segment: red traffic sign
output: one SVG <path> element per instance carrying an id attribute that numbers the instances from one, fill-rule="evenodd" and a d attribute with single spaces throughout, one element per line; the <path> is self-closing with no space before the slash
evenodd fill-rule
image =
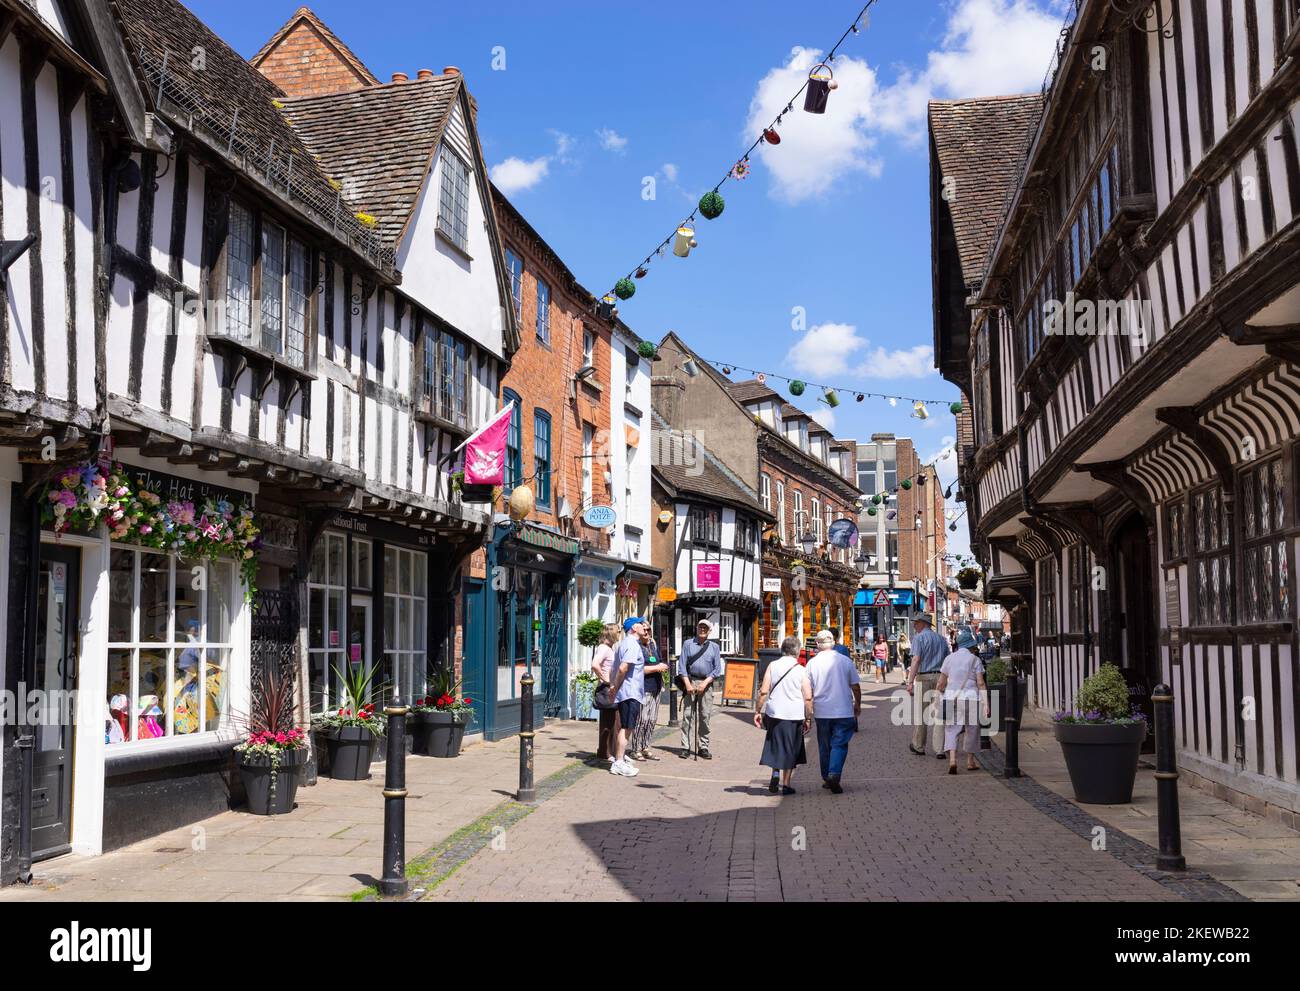
<path id="1" fill-rule="evenodd" d="M 874 600 L 873 605 L 877 607 L 890 605 L 890 599 L 886 591 L 882 589 L 883 590 L 878 590 Z"/>

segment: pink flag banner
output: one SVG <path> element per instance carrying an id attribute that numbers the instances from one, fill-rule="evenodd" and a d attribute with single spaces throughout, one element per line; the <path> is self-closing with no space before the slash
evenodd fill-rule
<path id="1" fill-rule="evenodd" d="M 504 481 L 505 460 L 509 427 L 514 405 L 513 400 L 464 443 L 464 482 L 466 486 L 481 485 L 502 485 Z"/>

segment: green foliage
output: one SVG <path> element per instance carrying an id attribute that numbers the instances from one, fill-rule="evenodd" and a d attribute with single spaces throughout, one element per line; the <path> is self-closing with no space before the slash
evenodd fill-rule
<path id="1" fill-rule="evenodd" d="M 633 297 L 636 292 L 636 284 L 630 279 L 621 277 L 615 285 L 614 290 L 615 295 L 620 299 L 626 301 Z"/>
<path id="2" fill-rule="evenodd" d="M 986 667 L 986 684 L 1004 684 L 1007 682 L 1009 673 L 1009 663 L 1004 659 L 998 657 L 989 661 Z"/>
<path id="3" fill-rule="evenodd" d="M 1119 668 L 1108 662 L 1092 675 L 1085 679 L 1078 692 L 1075 701 L 1075 708 L 1084 713 L 1097 712 L 1104 719 L 1117 719 L 1129 716 L 1132 709 L 1128 687 Z"/>
<path id="4" fill-rule="evenodd" d="M 791 394 L 797 397 L 803 395 L 806 389 L 806 383 L 800 380 L 792 380 L 789 384 L 789 390 Z"/>
<path id="5" fill-rule="evenodd" d="M 653 360 L 657 357 L 657 347 L 652 341 L 641 341 L 637 347 L 637 352 L 642 359 Z"/>
<path id="6" fill-rule="evenodd" d="M 586 647 L 593 648 L 599 644 L 603 634 L 604 624 L 600 619 L 590 619 L 581 624 L 578 631 L 577 637 L 580 644 Z"/>
<path id="7" fill-rule="evenodd" d="M 715 190 L 703 195 L 699 202 L 699 212 L 707 219 L 715 219 L 722 214 L 725 208 L 725 199 Z"/>

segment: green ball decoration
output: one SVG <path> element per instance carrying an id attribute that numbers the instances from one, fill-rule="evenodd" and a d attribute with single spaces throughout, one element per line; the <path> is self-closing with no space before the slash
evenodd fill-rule
<path id="1" fill-rule="evenodd" d="M 725 199 L 715 190 L 704 194 L 699 202 L 699 211 L 705 218 L 710 220 L 715 219 L 721 215 L 725 208 Z"/>
<path id="2" fill-rule="evenodd" d="M 636 292 L 636 285 L 631 279 L 625 278 L 621 278 L 616 284 L 614 288 L 615 295 L 620 299 L 626 301 L 633 297 Z"/>
<path id="3" fill-rule="evenodd" d="M 653 342 L 647 341 L 641 341 L 637 347 L 637 351 L 640 357 L 649 360 L 654 360 L 657 356 L 657 347 Z"/>
<path id="4" fill-rule="evenodd" d="M 901 483 L 901 487 L 905 490 L 910 490 L 912 487 L 912 482 L 909 480 L 905 480 Z"/>
<path id="5" fill-rule="evenodd" d="M 962 402 L 955 402 L 950 405 L 950 412 L 954 415 L 959 415 L 964 408 Z"/>
<path id="6" fill-rule="evenodd" d="M 873 517 L 877 515 L 877 510 L 874 508 L 867 508 L 867 514 Z"/>
<path id="7" fill-rule="evenodd" d="M 789 384 L 789 390 L 791 394 L 797 397 L 803 395 L 806 389 L 806 383 L 799 380 L 792 380 Z"/>
<path id="8" fill-rule="evenodd" d="M 872 499 L 873 503 L 878 506 L 883 503 L 883 495 L 875 494 Z"/>

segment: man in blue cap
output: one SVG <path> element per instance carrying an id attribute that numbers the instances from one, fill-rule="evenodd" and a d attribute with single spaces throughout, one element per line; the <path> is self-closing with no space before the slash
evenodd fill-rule
<path id="1" fill-rule="evenodd" d="M 610 692 L 616 703 L 619 720 L 618 729 L 611 743 L 611 760 L 610 773 L 623 776 L 636 776 L 639 772 L 635 765 L 625 757 L 628 743 L 639 719 L 644 689 L 644 676 L 645 658 L 642 642 L 647 633 L 646 621 L 639 617 L 631 617 L 623 622 L 624 636 L 615 649 L 610 675 Z"/>

